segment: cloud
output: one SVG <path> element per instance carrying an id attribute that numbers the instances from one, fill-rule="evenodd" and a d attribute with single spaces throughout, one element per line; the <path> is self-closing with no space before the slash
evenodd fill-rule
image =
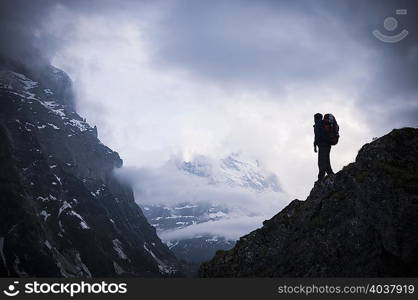
<path id="1" fill-rule="evenodd" d="M 167 65 L 191 72 L 192 76 L 227 85 L 236 85 L 240 88 L 278 90 L 284 89 L 288 85 L 300 84 L 311 85 L 322 84 L 328 80 L 335 81 L 335 77 L 345 76 L 345 80 L 353 80 L 351 76 L 356 66 L 366 63 L 367 50 L 358 39 L 352 39 L 341 20 L 335 19 L 325 3 L 305 1 L 295 5 L 290 2 L 261 1 L 257 2 L 247 1 L 175 1 L 161 18 L 160 22 L 147 36 L 157 47 L 153 57 L 158 64 Z M 343 54 L 351 51 L 349 57 Z"/>
<path id="2" fill-rule="evenodd" d="M 117 176 L 122 180 L 127 181 L 133 185 L 137 202 L 142 205 L 148 204 L 175 205 L 179 203 L 187 202 L 192 203 L 208 203 L 227 208 L 236 212 L 249 215 L 265 215 L 282 208 L 290 201 L 289 197 L 286 193 L 268 192 L 257 192 L 247 188 L 236 186 L 232 186 L 225 184 L 211 184 L 207 178 L 193 175 L 179 169 L 176 165 L 177 159 L 171 159 L 158 168 L 146 168 L 126 167 L 115 170 Z"/>
<path id="3" fill-rule="evenodd" d="M 213 184 L 208 178 L 196 176 L 181 170 L 177 166 L 177 162 L 181 162 L 181 158 L 177 157 L 168 161 L 159 168 L 145 168 L 125 167 L 115 171 L 118 178 L 131 184 L 134 188 L 136 202 L 141 205 L 154 205 L 175 206 L 181 203 L 208 205 L 223 208 L 226 214 L 217 220 L 191 225 L 185 228 L 160 232 L 159 236 L 163 239 L 190 238 L 203 235 L 220 236 L 233 240 L 261 226 L 263 221 L 270 218 L 283 208 L 292 200 L 289 195 L 283 192 L 276 192 L 268 191 L 260 192 L 247 188 L 220 183 Z"/>
<path id="4" fill-rule="evenodd" d="M 232 152 L 243 152 L 256 158 L 278 175 L 286 191 L 293 197 L 305 198 L 316 176 L 316 158 L 312 148 L 312 115 L 317 112 L 333 112 L 341 125 L 341 141 L 330 153 L 336 170 L 353 160 L 361 145 L 395 127 L 416 126 L 418 85 L 418 45 L 416 1 L 244 1 L 61 1 L 17 1 L 0 1 L 0 56 L 22 59 L 27 63 L 51 61 L 71 74 L 78 97 L 77 104 L 79 112 L 98 127 L 101 140 L 121 153 L 126 165 L 126 176 L 131 176 L 133 181 L 143 181 L 140 201 L 167 201 L 188 196 L 175 189 L 176 183 L 187 186 L 187 179 L 175 177 L 171 171 L 160 167 L 173 153 L 202 154 L 221 157 Z M 410 14 L 398 17 L 400 29 L 405 27 L 411 34 L 398 44 L 381 43 L 370 32 L 376 28 L 384 32 L 383 19 L 394 14 L 395 8 L 406 8 Z M 242 191 L 221 191 L 207 190 L 207 198 L 216 199 L 226 196 L 237 202 L 253 198 Z M 169 186 L 163 191 L 158 191 L 156 183 Z M 190 180 L 191 186 L 200 184 Z M 195 192 L 192 186 L 186 191 Z M 38 55 L 44 59 L 33 59 Z"/>
<path id="5" fill-rule="evenodd" d="M 211 221 L 193 225 L 177 230 L 167 231 L 161 232 L 159 235 L 163 241 L 169 241 L 204 236 L 218 236 L 223 237 L 229 240 L 236 240 L 254 230 L 261 227 L 262 223 L 265 219 L 264 216 L 236 216 L 238 217 L 227 218 L 215 221 Z"/>
<path id="6" fill-rule="evenodd" d="M 417 7 L 416 1 L 369 1 L 365 2 L 301 1 L 294 3 L 287 1 L 210 1 L 180 1 L 172 2 L 147 37 L 156 45 L 153 58 L 157 64 L 180 69 L 190 73 L 194 78 L 205 79 L 209 82 L 216 82 L 229 88 L 272 91 L 276 93 L 290 86 L 304 87 L 308 86 L 325 85 L 340 89 L 354 89 L 364 93 L 357 103 L 367 107 L 369 103 L 373 105 L 380 105 L 385 102 L 394 103 L 393 95 L 408 95 L 411 91 L 416 97 L 417 61 L 416 55 L 418 40 L 415 30 L 418 20 L 412 16 Z M 384 32 L 383 21 L 387 16 L 395 15 L 395 10 L 400 7 L 409 9 L 410 15 L 397 17 L 399 21 L 399 29 L 407 28 L 411 34 L 401 43 L 388 45 L 376 39 L 370 32 L 376 28 Z"/>

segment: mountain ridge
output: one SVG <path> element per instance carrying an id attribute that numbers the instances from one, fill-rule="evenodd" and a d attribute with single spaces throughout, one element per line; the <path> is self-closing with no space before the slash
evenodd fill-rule
<path id="1" fill-rule="evenodd" d="M 52 66 L 44 67 L 36 76 L 23 72 L 24 68 L 14 68 L 10 65 L 0 65 L 0 98 L 2 102 L 0 109 L 0 162 L 3 168 L 0 177 L 0 276 L 26 277 L 31 276 L 56 277 L 107 277 L 136 276 L 151 277 L 172 276 L 178 273 L 180 267 L 174 255 L 158 237 L 154 228 L 148 223 L 139 206 L 135 203 L 132 188 L 116 179 L 113 170 L 122 166 L 123 162 L 118 154 L 99 141 L 96 127 L 92 127 L 75 112 L 71 80 L 66 73 Z"/>
<path id="2" fill-rule="evenodd" d="M 271 219 L 264 222 L 262 227 L 240 238 L 235 247 L 228 251 L 218 251 L 213 259 L 201 265 L 199 272 L 199 277 L 344 277 L 417 276 L 418 272 L 418 147 L 418 129 L 414 128 L 394 129 L 388 134 L 370 143 L 366 144 L 360 149 L 355 162 L 348 165 L 335 175 L 316 183 L 305 201 L 296 199 Z"/>
<path id="3" fill-rule="evenodd" d="M 280 185 L 276 174 L 269 172 L 262 168 L 257 160 L 243 159 L 238 153 L 233 153 L 218 160 L 215 160 L 203 155 L 195 155 L 193 159 L 186 161 L 178 162 L 177 167 L 187 173 L 208 179 L 211 184 L 221 184 L 233 187 L 241 187 L 255 190 L 261 192 L 266 191 L 279 192 L 283 191 Z"/>

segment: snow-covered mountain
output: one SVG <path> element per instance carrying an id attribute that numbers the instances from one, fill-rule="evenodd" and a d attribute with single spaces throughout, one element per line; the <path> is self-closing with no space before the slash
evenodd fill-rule
<path id="1" fill-rule="evenodd" d="M 234 207 L 230 205 L 232 199 L 224 198 L 213 202 L 207 201 L 188 201 L 166 204 L 143 204 L 142 207 L 145 215 L 151 224 L 156 228 L 158 233 L 178 258 L 189 262 L 198 263 L 210 259 L 217 250 L 226 250 L 234 246 L 235 241 L 230 238 L 204 231 L 193 234 L 183 233 L 205 223 L 209 226 L 215 222 L 229 219 L 236 213 Z M 222 190 L 241 191 L 252 194 L 256 197 L 267 193 L 274 194 L 282 192 L 277 176 L 263 168 L 258 161 L 241 158 L 239 154 L 233 154 L 221 159 L 215 159 L 201 155 L 195 155 L 193 159 L 188 161 L 172 158 L 167 164 L 174 165 L 180 174 L 190 178 L 190 183 L 199 178 L 201 184 Z M 261 196 L 259 201 L 263 200 Z"/>
<path id="2" fill-rule="evenodd" d="M 258 161 L 246 160 L 242 159 L 239 154 L 234 153 L 222 159 L 218 160 L 211 159 L 206 156 L 200 155 L 194 156 L 193 160 L 181 162 L 178 166 L 181 169 L 191 174 L 207 178 L 210 184 L 223 185 L 227 185 L 233 187 L 242 187 L 252 189 L 259 192 L 268 191 L 280 192 L 281 189 L 276 175 L 263 169 Z"/>

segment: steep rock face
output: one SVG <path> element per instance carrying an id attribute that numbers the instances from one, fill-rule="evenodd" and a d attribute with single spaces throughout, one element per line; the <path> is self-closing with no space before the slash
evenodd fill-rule
<path id="1" fill-rule="evenodd" d="M 199 273 L 203 277 L 328 277 L 351 276 L 418 276 L 418 129 L 404 128 L 396 130 L 362 147 L 357 156 L 356 162 L 349 165 L 335 175 L 315 184 L 306 201 L 295 200 L 273 218 L 263 223 L 263 227 L 241 238 L 233 249 L 226 251 L 219 251 L 212 260 L 201 265 Z"/>
<path id="2" fill-rule="evenodd" d="M 97 129 L 90 126 L 74 110 L 70 79 L 65 73 L 51 66 L 46 67 L 35 79 L 3 65 L 0 70 L 0 185 L 0 276 L 81 276 L 85 277 L 112 276 L 169 276 L 176 272 L 178 262 L 166 245 L 162 243 L 134 200 L 131 188 L 115 180 L 112 170 L 122 166 L 122 161 L 117 153 L 102 144 L 97 137 Z"/>

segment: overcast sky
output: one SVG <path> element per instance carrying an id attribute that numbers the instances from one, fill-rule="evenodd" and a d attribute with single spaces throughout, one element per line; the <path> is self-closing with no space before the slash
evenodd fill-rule
<path id="1" fill-rule="evenodd" d="M 195 154 L 222 157 L 232 152 L 239 152 L 260 161 L 265 168 L 277 174 L 291 201 L 294 197 L 305 200 L 317 176 L 317 158 L 313 150 L 313 115 L 317 112 L 334 114 L 340 125 L 341 142 L 330 151 L 334 172 L 353 161 L 359 148 L 364 144 L 396 127 L 418 125 L 418 73 L 417 1 L 308 1 L 181 1 L 13 1 L 1 0 L 2 20 L 0 54 L 25 57 L 36 49 L 56 66 L 62 68 L 72 77 L 76 91 L 78 112 L 93 125 L 98 125 L 100 139 L 121 154 L 127 168 L 158 168 L 174 154 L 189 159 Z M 404 29 L 409 31 L 408 37 L 396 43 L 385 43 L 372 36 L 375 28 L 387 35 L 396 35 Z M 398 22 L 396 30 L 390 31 L 383 27 L 385 17 L 394 17 Z M 395 9 L 407 9 L 407 15 L 396 15 Z"/>

